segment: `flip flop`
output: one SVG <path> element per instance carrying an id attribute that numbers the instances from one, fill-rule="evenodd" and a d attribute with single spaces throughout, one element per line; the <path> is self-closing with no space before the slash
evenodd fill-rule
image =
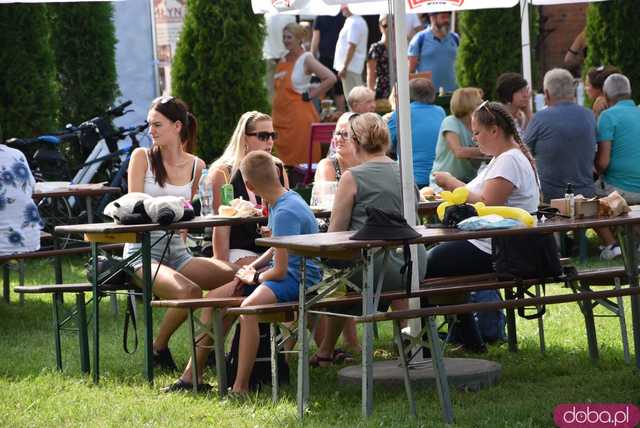
<path id="1" fill-rule="evenodd" d="M 309 365 L 312 367 L 323 367 L 321 368 L 327 367 L 332 365 L 334 361 L 334 357 L 323 357 L 316 354 L 309 359 Z M 324 363 L 329 363 L 325 365 L 321 364 Z"/>
<path id="2" fill-rule="evenodd" d="M 339 348 L 334 349 L 333 358 L 333 362 L 336 363 L 340 364 L 345 363 L 352 363 L 354 360 L 353 355 L 347 351 L 343 350 Z"/>

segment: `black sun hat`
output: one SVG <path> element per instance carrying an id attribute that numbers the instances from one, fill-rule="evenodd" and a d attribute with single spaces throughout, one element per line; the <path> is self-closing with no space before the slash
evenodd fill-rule
<path id="1" fill-rule="evenodd" d="M 351 240 L 383 240 L 404 241 L 418 238 L 422 235 L 417 232 L 409 225 L 404 217 L 397 212 L 379 209 L 374 207 L 366 207 L 367 218 L 363 227 L 350 237 Z"/>

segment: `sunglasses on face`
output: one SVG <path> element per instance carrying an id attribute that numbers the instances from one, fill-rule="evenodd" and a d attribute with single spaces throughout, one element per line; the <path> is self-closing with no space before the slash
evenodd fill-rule
<path id="1" fill-rule="evenodd" d="M 278 138 L 278 136 L 277 132 L 272 132 L 260 131 L 262 132 L 258 132 L 246 133 L 247 136 L 256 136 L 260 141 L 265 142 L 271 139 L 275 142 Z"/>
<path id="2" fill-rule="evenodd" d="M 333 135 L 334 137 L 338 138 L 342 138 L 346 140 L 349 138 L 349 133 L 346 131 L 335 131 Z"/>

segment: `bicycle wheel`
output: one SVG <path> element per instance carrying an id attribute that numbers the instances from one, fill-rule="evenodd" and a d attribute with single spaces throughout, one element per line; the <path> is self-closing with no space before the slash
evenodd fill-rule
<path id="1" fill-rule="evenodd" d="M 54 234 L 56 226 L 74 224 L 78 223 L 72 215 L 72 210 L 66 198 L 60 197 L 48 197 L 38 201 L 38 209 L 42 220 L 44 224 L 44 230 L 50 234 Z M 70 234 L 66 234 L 62 235 L 56 236 L 59 248 L 66 248 L 73 240 Z"/>

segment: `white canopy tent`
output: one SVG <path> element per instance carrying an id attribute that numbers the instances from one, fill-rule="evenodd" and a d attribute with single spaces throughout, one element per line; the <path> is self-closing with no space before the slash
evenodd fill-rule
<path id="1" fill-rule="evenodd" d="M 397 89 L 398 134 L 402 182 L 403 208 L 408 224 L 416 224 L 414 184 L 409 98 L 407 46 L 406 36 L 397 37 L 406 34 L 405 23 L 406 13 L 426 13 L 480 9 L 510 8 L 520 4 L 522 47 L 522 72 L 527 81 L 532 82 L 529 22 L 529 4 L 538 5 L 550 5 L 568 3 L 578 3 L 603 0 L 252 0 L 252 7 L 256 14 L 273 13 L 271 14 L 283 13 L 299 15 L 330 15 L 334 16 L 339 12 L 340 4 L 347 4 L 352 12 L 359 15 L 393 13 L 395 17 L 393 40 L 396 61 Z M 417 269 L 413 269 L 412 289 L 417 289 L 419 285 Z M 412 331 L 420 331 L 419 325 L 411 323 Z M 412 247 L 412 258 L 416 259 L 416 250 Z M 417 307 L 418 302 L 411 302 L 411 307 Z"/>

